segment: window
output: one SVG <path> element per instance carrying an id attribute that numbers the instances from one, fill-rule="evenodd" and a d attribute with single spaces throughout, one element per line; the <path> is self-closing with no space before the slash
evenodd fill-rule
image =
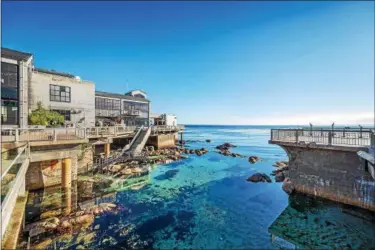
<path id="1" fill-rule="evenodd" d="M 98 97 L 96 97 L 95 100 L 95 105 L 96 109 L 113 110 L 120 110 L 120 100 L 110 99 Z"/>
<path id="2" fill-rule="evenodd" d="M 50 84 L 50 101 L 61 102 L 71 102 L 71 89 L 70 87 L 55 85 Z"/>
<path id="3" fill-rule="evenodd" d="M 19 86 L 18 69 L 18 65 L 11 64 L 2 62 L 1 65 L 1 118 L 2 124 L 11 125 L 18 125 L 18 119 L 19 97 Z"/>
<path id="4" fill-rule="evenodd" d="M 65 121 L 71 121 L 71 111 L 69 110 L 52 110 L 56 112 L 57 112 L 62 115 L 64 116 Z"/>

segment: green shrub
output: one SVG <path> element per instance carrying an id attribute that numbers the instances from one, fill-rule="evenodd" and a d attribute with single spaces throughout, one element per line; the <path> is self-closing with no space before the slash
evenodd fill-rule
<path id="1" fill-rule="evenodd" d="M 56 126 L 63 124 L 65 120 L 63 115 L 62 115 L 57 112 L 45 109 L 40 101 L 37 104 L 37 109 L 31 112 L 29 116 L 29 121 L 31 125 Z"/>

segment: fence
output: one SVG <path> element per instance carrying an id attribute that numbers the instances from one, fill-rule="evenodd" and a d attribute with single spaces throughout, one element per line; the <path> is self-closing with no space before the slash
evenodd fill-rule
<path id="1" fill-rule="evenodd" d="M 330 130 L 318 129 L 320 130 L 312 129 L 271 129 L 271 141 L 291 142 L 296 143 L 311 143 L 327 145 L 338 145 L 361 146 L 366 146 L 375 145 L 375 136 L 374 132 L 370 129 L 338 129 Z"/>
<path id="2" fill-rule="evenodd" d="M 23 142 L 46 141 L 69 140 L 73 140 L 90 138 L 105 137 L 117 136 L 135 133 L 138 127 L 134 126 L 110 126 L 106 127 L 98 127 L 76 128 L 42 128 L 12 129 L 1 129 L 2 142 Z M 160 132 L 164 133 L 169 132 L 176 132 L 185 128 L 180 125 L 178 126 L 152 126 L 152 133 L 156 134 Z"/>

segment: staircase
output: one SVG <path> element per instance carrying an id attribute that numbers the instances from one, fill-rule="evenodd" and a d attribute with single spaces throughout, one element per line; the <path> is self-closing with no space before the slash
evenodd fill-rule
<path id="1" fill-rule="evenodd" d="M 130 144 L 126 145 L 123 150 L 122 155 L 129 155 L 133 157 L 141 156 L 140 155 L 151 133 L 151 131 L 152 127 L 144 128 L 144 126 L 142 126 L 138 131 L 134 137 Z"/>

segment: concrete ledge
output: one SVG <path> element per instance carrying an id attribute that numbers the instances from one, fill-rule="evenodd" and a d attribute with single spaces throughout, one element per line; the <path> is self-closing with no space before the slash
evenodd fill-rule
<path id="1" fill-rule="evenodd" d="M 337 193 L 327 192 L 322 188 L 323 189 L 315 188 L 310 188 L 305 185 L 306 186 L 299 185 L 295 185 L 295 190 L 300 193 L 305 194 L 307 194 L 312 196 L 316 196 L 345 204 L 360 207 L 375 212 L 375 204 L 370 202 L 366 202 L 365 200 L 356 199 L 350 196 L 348 196 L 342 195 Z"/>
<path id="2" fill-rule="evenodd" d="M 79 139 L 75 140 L 66 140 L 48 141 L 34 141 L 30 142 L 30 146 L 32 147 L 39 146 L 50 146 L 61 145 L 82 144 L 87 143 L 90 141 L 87 139 Z"/>
<path id="3" fill-rule="evenodd" d="M 295 142 L 275 141 L 269 140 L 269 144 L 273 144 L 282 146 L 297 147 L 301 148 L 318 149 L 334 150 L 341 151 L 355 152 L 362 151 L 368 152 L 368 148 L 363 146 L 340 145 L 331 145 L 321 144 L 317 144 L 313 146 L 308 144 L 309 142 L 308 143 L 307 141 L 305 145 L 296 143 L 297 142 Z"/>
<path id="4" fill-rule="evenodd" d="M 19 196 L 17 199 L 15 206 L 13 210 L 12 215 L 3 238 L 2 239 L 2 249 L 16 249 L 18 243 L 19 237 L 23 224 L 23 222 L 25 214 L 25 208 L 27 201 L 28 196 L 28 192 L 26 192 L 24 196 Z"/>

